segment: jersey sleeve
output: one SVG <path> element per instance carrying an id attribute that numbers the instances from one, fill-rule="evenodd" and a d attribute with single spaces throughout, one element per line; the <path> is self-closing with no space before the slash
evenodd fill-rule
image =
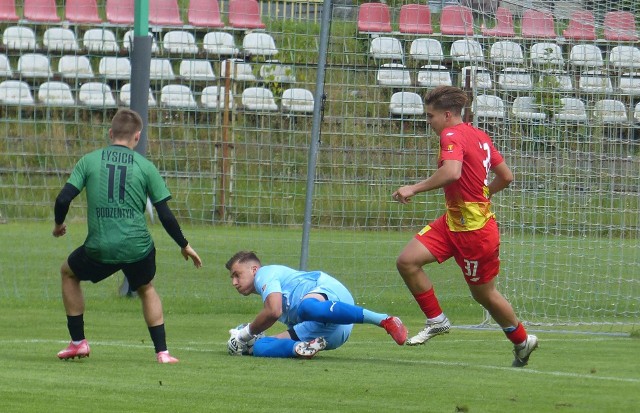
<path id="1" fill-rule="evenodd" d="M 86 156 L 83 156 L 76 164 L 73 169 L 71 174 L 67 182 L 69 184 L 73 186 L 79 190 L 77 191 L 82 191 L 85 186 L 87 178 L 86 168 L 87 164 Z"/>
<path id="2" fill-rule="evenodd" d="M 167 187 L 165 182 L 158 170 L 153 164 L 145 159 L 147 180 L 147 186 L 148 194 L 152 204 L 157 204 L 157 203 L 171 198 L 171 194 Z"/>
<path id="3" fill-rule="evenodd" d="M 263 301 L 264 302 L 268 296 L 272 293 L 282 293 L 282 287 L 278 278 L 270 271 L 268 266 L 260 268 L 256 274 L 254 281 L 254 285 L 257 292 L 260 294 Z"/>
<path id="4" fill-rule="evenodd" d="M 496 166 L 504 162 L 504 158 L 494 145 L 492 142 L 490 148 L 491 154 L 491 162 L 490 169 L 492 169 Z"/>
<path id="5" fill-rule="evenodd" d="M 441 161 L 446 160 L 456 160 L 463 161 L 464 147 L 461 133 L 453 129 L 449 128 L 442 131 L 440 141 L 440 154 L 439 156 Z"/>

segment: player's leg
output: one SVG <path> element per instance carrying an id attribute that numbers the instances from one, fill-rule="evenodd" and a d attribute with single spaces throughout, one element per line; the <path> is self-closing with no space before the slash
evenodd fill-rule
<path id="1" fill-rule="evenodd" d="M 416 335 L 408 339 L 406 345 L 413 345 L 423 344 L 436 335 L 448 333 L 450 327 L 450 323 L 440 306 L 434 291 L 433 283 L 427 275 L 423 268 L 424 265 L 435 262 L 442 262 L 452 256 L 452 251 L 449 239 L 446 235 L 444 216 L 422 229 L 405 247 L 397 259 L 396 266 L 405 283 L 427 319 L 424 328 Z"/>
<path id="2" fill-rule="evenodd" d="M 264 337 L 256 341 L 252 349 L 254 357 L 287 358 L 310 358 L 314 356 L 320 351 L 325 349 L 327 344 L 326 340 L 322 337 L 315 338 L 311 340 L 307 341 L 294 340 L 290 338 Z"/>

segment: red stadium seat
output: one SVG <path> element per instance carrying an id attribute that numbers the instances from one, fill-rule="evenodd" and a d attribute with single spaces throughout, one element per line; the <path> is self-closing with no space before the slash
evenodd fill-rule
<path id="1" fill-rule="evenodd" d="M 149 23 L 153 25 L 165 25 L 182 26 L 183 23 L 180 17 L 180 12 L 178 6 L 177 0 L 149 0 Z"/>
<path id="2" fill-rule="evenodd" d="M 637 34 L 634 15 L 630 12 L 624 11 L 611 11 L 605 14 L 604 23 L 604 36 L 606 40 L 615 41 L 638 41 L 638 32 Z"/>
<path id="3" fill-rule="evenodd" d="M 218 0 L 190 0 L 188 12 L 188 23 L 194 26 L 199 27 L 220 28 L 225 26 L 221 19 Z"/>
<path id="4" fill-rule="evenodd" d="M 55 0 L 24 0 L 24 7 L 23 11 L 25 19 L 34 22 L 60 22 L 61 20 L 57 13 L 57 8 Z"/>
<path id="5" fill-rule="evenodd" d="M 443 8 L 440 19 L 440 23 L 441 33 L 444 35 L 474 35 L 473 26 L 473 17 L 471 9 L 465 6 L 457 5 L 448 5 Z"/>
<path id="6" fill-rule="evenodd" d="M 563 38 L 574 40 L 596 40 L 595 26 L 593 13 L 591 11 L 581 10 L 577 10 L 572 13 L 570 19 L 568 27 L 563 32 Z"/>
<path id="7" fill-rule="evenodd" d="M 0 2 L 0 21 L 7 22 L 16 21 L 20 20 L 16 13 L 15 3 L 14 0 L 6 0 Z"/>
<path id="8" fill-rule="evenodd" d="M 229 3 L 229 23 L 231 27 L 246 29 L 259 29 L 267 27 L 262 21 L 260 15 L 260 6 L 256 0 L 231 0 Z"/>
<path id="9" fill-rule="evenodd" d="M 555 28 L 555 24 L 553 16 L 549 11 L 543 10 L 535 10 L 529 9 L 524 11 L 521 22 L 521 30 L 522 28 L 521 36 L 527 38 L 556 38 Z"/>
<path id="10" fill-rule="evenodd" d="M 431 13 L 428 4 L 406 4 L 401 7 L 399 18 L 399 28 L 401 33 L 424 34 L 432 34 L 433 30 L 431 24 Z"/>
<path id="11" fill-rule="evenodd" d="M 515 33 L 513 21 L 513 17 L 510 9 L 506 7 L 498 7 L 496 11 L 496 24 L 493 28 L 489 29 L 485 28 L 482 29 L 482 34 L 486 36 L 501 37 L 515 37 Z"/>
<path id="12" fill-rule="evenodd" d="M 364 3 L 359 6 L 357 27 L 359 32 L 377 32 L 388 33 L 392 32 L 390 13 L 388 5 L 381 3 Z"/>
<path id="13" fill-rule="evenodd" d="M 101 23 L 102 21 L 98 14 L 98 10 L 96 0 L 66 0 L 65 7 L 65 18 L 71 22 L 88 24 L 95 23 Z"/>
<path id="14" fill-rule="evenodd" d="M 106 0 L 106 4 L 105 8 L 107 21 L 113 24 L 117 24 L 132 25 L 134 22 L 134 0 Z"/>

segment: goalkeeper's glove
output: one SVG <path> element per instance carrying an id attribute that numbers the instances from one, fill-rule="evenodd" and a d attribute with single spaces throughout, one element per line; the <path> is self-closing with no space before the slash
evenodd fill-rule
<path id="1" fill-rule="evenodd" d="M 251 335 L 249 324 L 247 324 L 242 328 L 237 330 L 237 333 L 235 338 L 240 342 L 244 344 L 248 343 L 248 342 L 255 337 L 252 333 Z"/>

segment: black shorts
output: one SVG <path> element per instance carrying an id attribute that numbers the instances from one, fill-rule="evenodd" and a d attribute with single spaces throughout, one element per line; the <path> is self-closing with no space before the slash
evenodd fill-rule
<path id="1" fill-rule="evenodd" d="M 139 287 L 149 283 L 153 280 L 156 272 L 156 264 L 155 259 L 156 253 L 155 246 L 148 255 L 139 261 L 131 263 L 108 264 L 98 262 L 87 256 L 84 246 L 80 246 L 69 255 L 67 261 L 76 278 L 83 281 L 89 281 L 97 283 L 107 278 L 121 269 L 127 278 L 132 291 L 136 291 Z"/>

